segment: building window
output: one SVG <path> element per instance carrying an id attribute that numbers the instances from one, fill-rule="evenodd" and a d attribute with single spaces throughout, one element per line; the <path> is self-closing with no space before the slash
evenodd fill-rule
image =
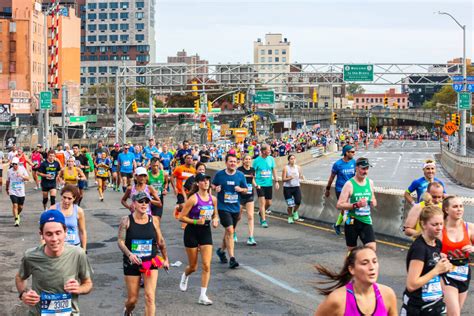
<path id="1" fill-rule="evenodd" d="M 128 30 L 129 28 L 129 24 L 120 24 L 120 30 Z"/>
<path id="2" fill-rule="evenodd" d="M 100 55 L 102 56 L 98 56 L 100 57 L 99 60 L 104 61 L 110 60 L 108 59 L 110 58 L 106 55 Z"/>
<path id="3" fill-rule="evenodd" d="M 110 60 L 118 60 L 118 56 L 116 55 L 114 55 L 110 57 Z"/>
<path id="4" fill-rule="evenodd" d="M 110 73 L 115 74 L 117 72 L 118 68 L 119 67 L 114 66 L 110 66 L 112 67 L 109 67 Z"/>
<path id="5" fill-rule="evenodd" d="M 88 31 L 92 31 L 90 32 L 96 31 L 97 27 L 97 25 L 93 24 L 89 24 L 88 27 Z"/>
<path id="6" fill-rule="evenodd" d="M 95 36 L 88 36 L 88 41 L 91 42 L 95 42 L 97 39 L 97 37 Z"/>
<path id="7" fill-rule="evenodd" d="M 84 48 L 87 48 L 83 45 L 81 45 L 80 50 L 81 53 L 83 53 L 87 50 Z"/>
<path id="8" fill-rule="evenodd" d="M 109 13 L 109 18 L 114 20 L 117 19 L 118 19 L 118 13 Z"/>
<path id="9" fill-rule="evenodd" d="M 282 49 L 282 54 L 285 55 L 286 55 L 286 49 Z"/>
<path id="10" fill-rule="evenodd" d="M 136 12 L 135 16 L 136 16 L 137 19 L 143 19 L 144 17 L 144 13 L 142 12 Z"/>
<path id="11" fill-rule="evenodd" d="M 128 9 L 129 7 L 129 2 L 120 2 L 120 8 L 124 9 Z"/>
<path id="12" fill-rule="evenodd" d="M 99 46 L 99 50 L 102 54 L 103 53 L 107 52 L 108 48 L 107 46 Z"/>
<path id="13" fill-rule="evenodd" d="M 268 51 L 268 55 L 271 55 L 272 54 L 272 50 L 270 48 Z"/>
<path id="14" fill-rule="evenodd" d="M 149 46 L 147 45 L 138 45 L 137 48 L 138 51 L 141 52 L 148 52 L 149 50 Z"/>
<path id="15" fill-rule="evenodd" d="M 279 53 L 279 49 L 275 49 L 274 52 L 275 55 L 278 55 Z"/>
<path id="16" fill-rule="evenodd" d="M 128 53 L 129 51 L 129 46 L 122 46 L 121 49 L 123 53 Z"/>
<path id="17" fill-rule="evenodd" d="M 106 73 L 107 71 L 107 67 L 105 66 L 100 66 L 99 68 L 98 66 L 99 72 L 100 73 Z"/>
<path id="18" fill-rule="evenodd" d="M 80 10 L 81 12 L 86 11 L 86 6 L 85 5 L 81 5 L 80 8 Z"/>
<path id="19" fill-rule="evenodd" d="M 9 25 L 9 32 L 11 33 L 15 33 L 16 31 L 16 22 L 10 22 Z"/>
<path id="20" fill-rule="evenodd" d="M 120 40 L 123 41 L 128 41 L 129 39 L 129 35 L 120 35 Z"/>
<path id="21" fill-rule="evenodd" d="M 287 62 L 286 57 L 282 57 L 282 62 L 286 62 L 286 60 Z"/>
<path id="22" fill-rule="evenodd" d="M 98 38 L 100 42 L 104 42 L 107 41 L 107 35 L 99 35 Z"/>
<path id="23" fill-rule="evenodd" d="M 88 80 L 90 85 L 94 85 L 96 82 L 96 78 L 94 77 L 89 77 Z"/>
<path id="24" fill-rule="evenodd" d="M 82 84 L 86 84 L 86 78 L 85 77 L 81 77 L 80 79 L 80 83 Z"/>
<path id="25" fill-rule="evenodd" d="M 88 9 L 91 10 L 95 10 L 97 8 L 97 4 L 95 3 L 89 3 L 87 6 Z"/>
<path id="26" fill-rule="evenodd" d="M 89 45 L 88 50 L 90 53 L 95 53 L 97 51 L 97 47 L 95 46 L 90 46 Z"/>
<path id="27" fill-rule="evenodd" d="M 88 21 L 89 20 L 95 20 L 97 18 L 97 14 L 94 13 L 91 13 L 87 14 Z"/>
<path id="28" fill-rule="evenodd" d="M 279 57 L 275 57 L 275 62 L 279 62 Z"/>
<path id="29" fill-rule="evenodd" d="M 148 62 L 149 60 L 149 55 L 138 55 L 137 57 L 137 61 L 140 62 Z"/>
<path id="30" fill-rule="evenodd" d="M 80 71 L 82 75 L 83 74 L 86 73 L 87 69 L 87 67 L 80 67 Z"/>
<path id="31" fill-rule="evenodd" d="M 268 57 L 268 62 L 272 62 L 272 57 Z"/>
<path id="32" fill-rule="evenodd" d="M 82 55 L 81 56 L 81 61 L 87 61 L 88 60 L 87 57 L 88 56 Z"/>
<path id="33" fill-rule="evenodd" d="M 104 20 L 107 19 L 107 13 L 99 13 L 99 18 L 100 20 Z"/>
<path id="34" fill-rule="evenodd" d="M 99 9 L 107 9 L 107 2 L 100 2 L 98 5 Z"/>
<path id="35" fill-rule="evenodd" d="M 146 37 L 142 34 L 136 34 L 135 36 L 135 40 L 139 41 L 143 41 L 145 38 Z"/>
<path id="36" fill-rule="evenodd" d="M 359 98 L 356 98 L 355 101 L 357 103 L 359 103 Z"/>
<path id="37" fill-rule="evenodd" d="M 96 71 L 96 67 L 90 67 L 92 66 L 88 67 L 88 72 L 91 73 L 95 73 Z"/>
<path id="38" fill-rule="evenodd" d="M 109 40 L 112 41 L 118 41 L 118 35 L 109 35 Z"/>
<path id="39" fill-rule="evenodd" d="M 126 55 L 124 55 L 119 58 L 122 60 L 130 60 L 130 57 Z"/>
<path id="40" fill-rule="evenodd" d="M 96 55 L 93 55 L 89 56 L 89 61 L 97 61 L 98 59 Z"/>
<path id="41" fill-rule="evenodd" d="M 124 12 L 120 13 L 120 18 L 123 19 L 128 19 L 129 17 L 129 13 L 127 12 Z"/>
<path id="42" fill-rule="evenodd" d="M 111 45 L 110 50 L 112 53 L 117 53 L 118 49 L 118 47 L 116 46 L 112 46 Z"/>
<path id="43" fill-rule="evenodd" d="M 99 30 L 102 31 L 106 31 L 107 29 L 107 24 L 99 24 L 98 27 Z"/>
<path id="44" fill-rule="evenodd" d="M 140 2 L 136 2 L 136 8 L 139 9 L 143 9 L 145 5 L 145 3 L 141 1 Z"/>
<path id="45" fill-rule="evenodd" d="M 112 9 L 118 9 L 119 5 L 118 6 L 118 2 L 110 2 L 109 4 L 109 8 Z"/>
<path id="46" fill-rule="evenodd" d="M 111 31 L 115 31 L 118 30 L 118 24 L 110 24 L 110 29 Z"/>
<path id="47" fill-rule="evenodd" d="M 145 24 L 143 23 L 136 23 L 136 28 L 139 32 L 140 31 L 144 30 L 145 26 Z"/>
<path id="48" fill-rule="evenodd" d="M 261 49 L 260 52 L 261 55 L 264 55 L 265 54 L 265 50 L 263 49 Z"/>

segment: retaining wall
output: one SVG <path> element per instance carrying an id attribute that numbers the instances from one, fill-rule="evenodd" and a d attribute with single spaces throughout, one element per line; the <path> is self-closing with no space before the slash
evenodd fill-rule
<path id="1" fill-rule="evenodd" d="M 470 188 L 474 188 L 474 158 L 469 157 L 465 157 L 459 156 L 449 151 L 445 146 L 441 146 L 441 164 L 448 174 L 461 184 Z M 474 197 L 474 191 L 473 194 Z"/>

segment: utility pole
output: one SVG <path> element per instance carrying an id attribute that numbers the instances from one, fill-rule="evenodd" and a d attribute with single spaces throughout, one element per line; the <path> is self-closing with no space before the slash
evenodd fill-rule
<path id="1" fill-rule="evenodd" d="M 153 102 L 153 98 L 152 91 L 153 90 L 149 89 L 149 138 L 154 138 L 153 123 L 154 107 Z"/>
<path id="2" fill-rule="evenodd" d="M 67 142 L 67 133 L 66 124 L 67 106 L 67 96 L 68 92 L 67 87 L 66 85 L 62 85 L 62 142 L 63 144 Z"/>

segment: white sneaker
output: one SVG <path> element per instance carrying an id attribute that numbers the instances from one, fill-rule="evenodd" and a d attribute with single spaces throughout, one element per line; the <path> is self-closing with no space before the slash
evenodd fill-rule
<path id="1" fill-rule="evenodd" d="M 198 302 L 199 304 L 204 305 L 211 305 L 214 303 L 206 296 L 200 296 Z"/>
<path id="2" fill-rule="evenodd" d="M 180 289 L 181 291 L 185 291 L 187 290 L 188 282 L 189 277 L 185 275 L 185 273 L 183 272 L 180 283 Z"/>

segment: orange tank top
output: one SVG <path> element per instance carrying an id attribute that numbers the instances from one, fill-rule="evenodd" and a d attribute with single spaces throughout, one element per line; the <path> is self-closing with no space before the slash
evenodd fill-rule
<path id="1" fill-rule="evenodd" d="M 449 239 L 446 227 L 443 227 L 442 234 L 442 247 L 441 252 L 445 254 L 454 253 L 455 250 L 461 250 L 464 246 L 468 245 L 472 245 L 469 237 L 468 228 L 468 223 L 464 223 L 463 228 L 463 232 L 464 236 L 462 240 L 458 242 L 454 242 Z M 468 257 L 470 253 L 465 253 L 466 257 Z"/>

